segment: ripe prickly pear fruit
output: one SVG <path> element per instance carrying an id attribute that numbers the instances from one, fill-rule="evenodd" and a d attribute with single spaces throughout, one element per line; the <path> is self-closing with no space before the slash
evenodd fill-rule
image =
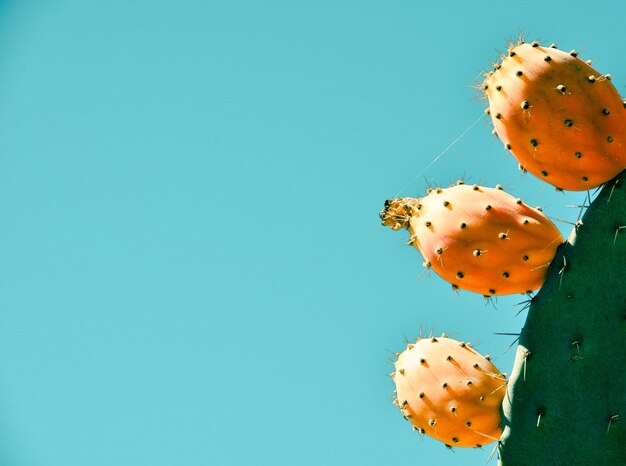
<path id="1" fill-rule="evenodd" d="M 425 260 L 424 265 L 431 268 L 455 289 L 459 288 L 479 293 L 487 296 L 529 292 L 538 289 L 542 284 L 549 264 L 563 239 L 558 229 L 538 208 L 532 208 L 499 188 L 491 188 L 459 184 L 448 188 L 431 190 L 425 198 L 399 198 L 386 202 L 380 216 L 383 224 L 395 230 L 406 227 L 411 235 L 409 242 L 420 251 Z"/>
<path id="2" fill-rule="evenodd" d="M 415 344 L 408 344 L 406 350 L 399 354 L 392 377 L 396 386 L 397 400 L 394 402 L 416 430 L 443 442 L 449 446 L 478 447 L 497 440 L 501 433 L 501 405 L 506 389 L 506 378 L 490 361 L 488 356 L 482 356 L 467 344 L 443 336 L 443 337 L 418 339 Z"/>
<path id="3" fill-rule="evenodd" d="M 622 99 L 610 81 L 610 75 L 603 75 L 579 58 L 574 50 L 569 53 L 534 42 L 530 44 L 523 43 L 509 49 L 509 53 L 484 80 L 483 89 L 489 101 L 489 112 L 494 126 L 494 131 L 519 162 L 522 169 L 561 189 L 580 191 L 596 187 L 613 178 L 626 167 L 626 110 Z"/>

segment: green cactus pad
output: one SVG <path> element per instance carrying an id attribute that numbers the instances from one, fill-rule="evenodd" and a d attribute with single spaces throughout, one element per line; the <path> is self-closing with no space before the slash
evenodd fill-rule
<path id="1" fill-rule="evenodd" d="M 599 465 L 626 465 L 626 171 L 605 185 L 569 238 L 558 250 L 543 287 L 531 300 L 528 317 L 520 337 L 515 363 L 503 405 L 504 430 L 499 445 L 500 466 Z"/>

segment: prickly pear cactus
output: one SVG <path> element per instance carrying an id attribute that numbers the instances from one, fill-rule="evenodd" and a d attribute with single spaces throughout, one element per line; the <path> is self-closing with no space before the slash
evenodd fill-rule
<path id="1" fill-rule="evenodd" d="M 395 230 L 407 228 L 411 235 L 409 242 L 420 251 L 425 260 L 424 266 L 432 269 L 456 289 L 460 288 L 488 296 L 530 292 L 539 288 L 543 281 L 549 264 L 563 239 L 559 231 L 540 209 L 531 207 L 502 190 L 499 186 L 495 188 L 460 184 L 443 189 L 439 188 L 431 190 L 425 198 L 399 198 L 386 202 L 380 216 L 383 224 Z"/>
<path id="2" fill-rule="evenodd" d="M 545 284 L 531 302 L 526 323 L 521 334 L 514 367 L 503 404 L 504 431 L 499 448 L 502 466 L 589 465 L 626 465 L 626 171 L 617 178 L 606 184 L 566 243 L 561 246 L 549 270 Z"/>
<path id="3" fill-rule="evenodd" d="M 482 356 L 467 343 L 448 338 L 444 334 L 440 337 L 420 338 L 413 344 L 408 344 L 406 349 L 398 355 L 398 360 L 395 364 L 396 369 L 391 375 L 396 386 L 397 398 L 394 403 L 401 411 L 403 415 L 419 433 L 428 435 L 443 442 L 448 446 L 471 447 L 479 447 L 497 440 L 501 433 L 501 404 L 505 391 L 506 379 L 491 362 L 489 356 Z"/>
<path id="4" fill-rule="evenodd" d="M 436 190 L 423 199 L 402 198 L 387 201 L 381 215 L 382 223 L 394 229 L 407 228 L 411 234 L 410 243 L 422 253 L 427 265 L 455 286 L 488 295 L 504 294 L 542 288 L 529 300 L 527 320 L 519 338 L 515 364 L 507 385 L 496 390 L 506 391 L 501 408 L 501 418 L 491 410 L 483 411 L 492 427 L 480 427 L 485 437 L 494 438 L 503 428 L 497 444 L 499 466 L 553 466 L 626 465 L 626 170 L 626 109 L 609 76 L 600 74 L 573 52 L 568 53 L 534 43 L 513 46 L 483 83 L 496 133 L 525 169 L 560 189 L 584 190 L 605 184 L 564 244 L 558 231 L 538 210 L 529 208 L 502 191 L 479 187 L 459 186 Z M 444 342 L 422 339 L 400 354 L 393 377 L 397 388 L 397 405 L 416 429 L 450 445 L 467 446 L 483 444 L 472 432 L 476 422 L 464 415 L 476 407 L 474 394 L 462 390 L 463 397 L 455 397 L 431 383 L 456 374 L 457 383 L 477 368 L 492 374 L 490 383 L 505 382 L 496 369 L 478 362 L 479 356 L 448 351 L 444 360 L 439 352 Z M 520 288 L 510 286 L 520 253 L 525 263 L 532 256 L 521 251 L 530 248 L 550 248 L 540 260 L 541 277 L 531 276 L 526 268 L 516 269 L 525 280 Z M 483 268 L 479 261 L 489 255 L 500 261 Z M 530 234 L 523 219 L 535 221 L 536 233 Z"/>
<path id="5" fill-rule="evenodd" d="M 596 187 L 611 179 L 626 168 L 626 112 L 623 101 L 610 80 L 610 75 L 603 75 L 579 58 L 574 50 L 569 53 L 534 42 L 530 44 L 523 43 L 509 48 L 508 54 L 485 79 L 483 89 L 489 101 L 488 109 L 495 131 L 505 146 L 520 161 L 520 168 L 561 189 L 580 191 Z"/>

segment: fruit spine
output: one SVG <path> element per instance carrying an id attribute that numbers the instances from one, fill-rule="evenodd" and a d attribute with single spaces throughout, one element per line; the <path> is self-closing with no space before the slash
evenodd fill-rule
<path id="1" fill-rule="evenodd" d="M 448 188 L 431 190 L 427 196 L 421 199 L 401 198 L 388 201 L 380 215 L 383 224 L 395 230 L 406 227 L 411 235 L 409 242 L 421 253 L 425 260 L 424 265 L 432 269 L 456 289 L 460 288 L 488 296 L 530 292 L 539 288 L 543 281 L 549 264 L 559 244 L 563 242 L 561 234 L 551 221 L 537 208 L 532 208 L 504 191 L 499 186 L 495 188 L 460 184 Z"/>

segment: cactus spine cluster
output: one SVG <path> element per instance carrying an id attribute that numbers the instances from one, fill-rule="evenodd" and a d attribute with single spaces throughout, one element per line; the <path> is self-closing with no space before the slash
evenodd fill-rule
<path id="1" fill-rule="evenodd" d="M 387 201 L 381 215 L 382 223 L 394 229 L 407 228 L 411 234 L 410 243 L 423 254 L 426 264 L 454 286 L 487 295 L 504 294 L 542 288 L 529 299 L 529 315 L 520 336 L 514 366 L 509 383 L 495 367 L 479 362 L 481 355 L 452 352 L 448 339 L 420 339 L 400 354 L 393 377 L 397 388 L 396 404 L 417 430 L 452 446 L 478 446 L 497 439 L 499 466 L 590 465 L 626 465 L 626 282 L 626 114 L 625 105 L 607 75 L 601 75 L 573 51 L 569 53 L 535 43 L 512 46 L 507 55 L 487 76 L 483 86 L 496 134 L 519 161 L 522 168 L 560 189 L 583 190 L 603 185 L 602 191 L 585 211 L 566 243 L 543 214 L 515 200 L 515 207 L 501 190 L 462 186 L 438 189 L 421 199 L 403 198 Z M 495 394 L 507 390 L 500 407 L 477 405 L 474 393 L 467 390 L 453 396 L 433 383 L 456 375 L 457 384 L 478 368 L 490 377 L 479 383 L 501 383 Z M 529 271 L 513 269 L 521 250 L 544 246 L 543 272 L 531 280 Z M 493 252 L 500 262 L 484 269 L 475 266 L 483 251 Z M 488 215 L 495 202 L 474 196 L 474 191 L 500 199 L 501 217 Z M 488 426 L 481 426 L 480 433 L 486 441 L 482 443 L 471 430 L 479 416 L 489 420 Z M 522 288 L 506 287 L 513 277 L 512 270 L 526 278 Z M 536 231 L 534 237 L 519 219 L 534 219 Z M 474 286 L 469 277 L 479 276 L 484 283 Z"/>

